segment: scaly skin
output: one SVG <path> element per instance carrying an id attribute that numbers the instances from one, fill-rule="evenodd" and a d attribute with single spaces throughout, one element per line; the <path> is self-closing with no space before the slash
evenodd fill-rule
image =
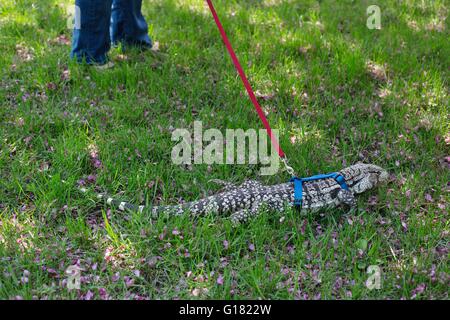
<path id="1" fill-rule="evenodd" d="M 152 207 L 138 206 L 108 198 L 101 194 L 98 198 L 107 198 L 107 204 L 116 206 L 121 210 L 127 209 L 144 213 L 149 213 L 154 217 L 164 214 L 179 215 L 186 213 L 196 216 L 204 215 L 209 212 L 220 215 L 231 214 L 231 219 L 233 223 L 243 222 L 256 215 L 263 206 L 281 212 L 288 206 L 293 206 L 294 198 L 294 185 L 290 182 L 266 187 L 257 181 L 247 181 L 237 187 L 229 184 L 226 191 L 197 201 L 171 206 L 156 206 Z M 358 163 L 339 171 L 344 178 L 350 190 L 345 190 L 332 178 L 303 182 L 302 211 L 317 211 L 321 209 L 333 208 L 343 204 L 353 207 L 357 205 L 354 195 L 371 189 L 388 180 L 388 172 L 377 166 L 369 164 Z"/>

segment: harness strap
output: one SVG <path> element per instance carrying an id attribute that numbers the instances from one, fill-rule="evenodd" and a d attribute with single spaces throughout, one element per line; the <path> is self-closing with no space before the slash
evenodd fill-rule
<path id="1" fill-rule="evenodd" d="M 334 173 L 326 174 L 322 174 L 304 178 L 293 177 L 293 178 L 289 181 L 294 183 L 294 205 L 297 206 L 301 206 L 302 204 L 303 186 L 303 182 L 313 181 L 315 180 L 331 178 L 335 179 L 336 182 L 340 185 L 342 189 L 347 190 L 349 190 L 348 186 L 345 181 L 345 179 L 342 175 L 342 174 L 336 172 Z"/>

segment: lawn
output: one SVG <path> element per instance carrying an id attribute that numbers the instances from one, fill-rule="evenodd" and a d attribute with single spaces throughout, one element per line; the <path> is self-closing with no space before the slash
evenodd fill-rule
<path id="1" fill-rule="evenodd" d="M 448 84 L 450 64 L 448 1 L 410 1 L 214 0 L 216 9 L 270 121 L 280 131 L 280 143 L 299 176 L 331 172 L 361 160 L 384 167 L 391 175 L 389 183 L 358 197 L 358 210 L 352 214 L 340 209 L 313 214 L 264 212 L 248 223 L 234 227 L 226 217 L 162 217 L 153 221 L 148 215 L 114 210 L 79 190 L 79 185 L 139 204 L 171 204 L 198 199 L 222 189 L 208 180 L 218 179 L 239 183 L 252 178 L 270 184 L 285 182 L 290 178 L 285 171 L 272 176 L 259 176 L 259 165 L 176 165 L 171 162 L 172 133 L 175 128 L 192 128 L 194 121 L 202 121 L 204 129 L 263 128 L 236 73 L 204 0 L 164 0 L 144 1 L 144 10 L 153 40 L 159 42 L 159 53 L 111 50 L 111 57 L 117 66 L 105 72 L 74 64 L 69 58 L 71 32 L 68 27 L 67 1 L 1 0 L 0 11 L 0 299 L 436 299 L 447 299 L 449 278 L 449 222 L 450 140 Z M 373 3 L 381 8 L 381 30 L 366 28 L 366 8 Z M 77 264 L 82 270 L 80 290 L 69 290 L 66 269 Z M 379 266 L 381 288 L 370 290 L 366 285 L 368 266 Z"/>

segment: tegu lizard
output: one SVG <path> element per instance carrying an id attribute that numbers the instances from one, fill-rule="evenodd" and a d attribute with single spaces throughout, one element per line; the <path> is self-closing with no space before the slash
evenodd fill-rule
<path id="1" fill-rule="evenodd" d="M 138 206 L 99 194 L 98 197 L 106 199 L 107 203 L 117 207 L 121 210 L 130 210 L 150 214 L 155 218 L 163 214 L 178 215 L 186 213 L 196 216 L 212 213 L 220 215 L 229 214 L 233 223 L 243 222 L 258 214 L 263 206 L 269 209 L 283 212 L 287 206 L 294 206 L 295 195 L 293 182 L 289 182 L 275 185 L 266 186 L 257 181 L 251 180 L 237 186 L 227 183 L 225 191 L 202 199 L 182 204 L 165 206 Z M 358 163 L 341 170 L 337 174 L 344 178 L 347 190 L 334 178 L 326 178 L 302 182 L 301 211 L 317 211 L 323 209 L 329 209 L 344 205 L 355 207 L 356 203 L 355 195 L 367 191 L 388 180 L 388 172 L 382 168 L 371 164 Z"/>

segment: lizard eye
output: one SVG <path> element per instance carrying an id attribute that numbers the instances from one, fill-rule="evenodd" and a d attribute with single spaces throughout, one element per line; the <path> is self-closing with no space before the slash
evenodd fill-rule
<path id="1" fill-rule="evenodd" d="M 376 174 L 370 174 L 369 176 L 369 180 L 372 184 L 376 184 L 378 183 L 378 179 Z"/>

